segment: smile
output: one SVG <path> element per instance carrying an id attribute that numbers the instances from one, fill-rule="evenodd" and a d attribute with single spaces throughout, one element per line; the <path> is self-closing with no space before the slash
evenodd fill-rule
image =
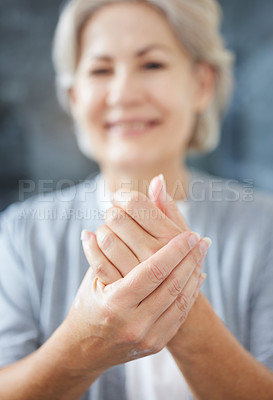
<path id="1" fill-rule="evenodd" d="M 149 132 L 155 127 L 159 125 L 159 121 L 121 121 L 112 124 L 108 124 L 107 127 L 108 133 L 111 134 L 119 135 L 124 136 L 133 136 L 142 135 Z"/>

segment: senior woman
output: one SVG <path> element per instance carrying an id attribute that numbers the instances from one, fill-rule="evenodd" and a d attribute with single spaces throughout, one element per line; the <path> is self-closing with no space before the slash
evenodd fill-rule
<path id="1" fill-rule="evenodd" d="M 1 217 L 0 346 L 0 399 L 167 399 L 181 399 L 193 396 L 199 399 L 273 399 L 273 299 L 271 295 L 273 280 L 272 199 L 256 193 L 249 202 L 242 188 L 218 181 L 200 172 L 187 170 L 184 161 L 188 151 L 204 152 L 213 149 L 218 141 L 220 119 L 227 103 L 231 86 L 231 56 L 224 47 L 219 34 L 219 9 L 213 0 L 102 1 L 74 0 L 66 5 L 59 20 L 54 43 L 54 55 L 59 98 L 74 118 L 79 146 L 85 154 L 97 160 L 102 171 L 99 176 L 63 193 L 31 199 L 20 205 L 11 206 Z M 209 273 L 201 294 L 199 289 L 205 277 L 199 274 L 205 258 L 204 270 Z M 199 236 L 211 236 L 213 245 L 207 255 L 210 240 Z M 85 227 L 82 235 L 85 258 L 78 236 Z M 105 212 L 105 226 L 100 218 Z"/>

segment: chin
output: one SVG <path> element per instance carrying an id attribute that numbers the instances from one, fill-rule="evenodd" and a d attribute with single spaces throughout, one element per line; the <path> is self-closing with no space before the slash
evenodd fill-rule
<path id="1" fill-rule="evenodd" d="M 116 152 L 111 151 L 107 160 L 107 163 L 117 168 L 122 169 L 128 170 L 128 171 L 148 169 L 152 167 L 156 164 L 159 164 L 162 157 L 156 157 L 155 154 L 151 154 L 151 151 L 147 151 L 139 149 L 139 151 L 131 151 L 129 150 L 125 152 L 120 152 L 116 151 Z"/>

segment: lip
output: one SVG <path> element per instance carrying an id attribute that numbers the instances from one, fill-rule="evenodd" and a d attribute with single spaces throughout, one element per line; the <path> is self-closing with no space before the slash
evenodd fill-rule
<path id="1" fill-rule="evenodd" d="M 161 123 L 158 119 L 142 119 L 135 118 L 133 119 L 121 119 L 114 121 L 108 122 L 105 127 L 109 134 L 114 134 L 120 136 L 141 136 L 150 132 Z M 122 124 L 136 124 L 135 128 L 129 128 L 125 126 L 122 126 Z M 146 125 L 144 129 L 139 127 L 137 127 L 137 124 L 144 124 Z"/>

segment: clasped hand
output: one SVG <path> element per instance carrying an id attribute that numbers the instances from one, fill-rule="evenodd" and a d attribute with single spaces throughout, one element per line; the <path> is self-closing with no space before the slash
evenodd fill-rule
<path id="1" fill-rule="evenodd" d="M 83 233 L 83 247 L 90 267 L 80 287 L 69 314 L 70 326 L 77 331 L 77 340 L 85 346 L 87 352 L 96 349 L 96 357 L 97 367 L 103 370 L 117 364 L 157 352 L 164 348 L 175 335 L 185 320 L 199 292 L 204 278 L 200 273 L 210 242 L 208 238 L 200 239 L 199 235 L 188 230 L 185 222 L 172 199 L 164 198 L 164 186 L 158 177 L 151 182 L 150 199 L 138 192 L 131 192 L 128 198 L 120 192 L 115 195 L 114 206 L 106 213 L 105 225 L 99 228 L 95 234 L 87 231 Z M 88 368 L 88 356 L 84 367 Z"/>

